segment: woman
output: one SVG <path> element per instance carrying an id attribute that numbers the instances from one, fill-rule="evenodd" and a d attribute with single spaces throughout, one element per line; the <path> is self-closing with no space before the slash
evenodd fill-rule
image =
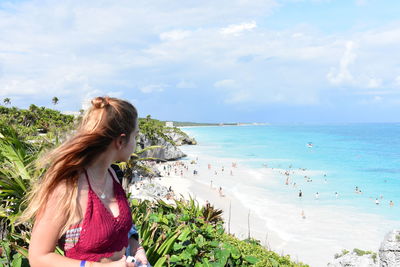
<path id="1" fill-rule="evenodd" d="M 143 264 L 147 264 L 147 259 L 143 249 L 135 238 L 127 236 L 132 226 L 132 219 L 125 193 L 116 178 L 116 174 L 110 165 L 116 161 L 127 161 L 136 146 L 136 138 L 138 134 L 138 127 L 137 112 L 134 106 L 123 100 L 106 97 L 97 97 L 91 101 L 92 105 L 83 118 L 74 136 L 57 148 L 46 157 L 47 171 L 31 192 L 28 199 L 28 206 L 21 220 L 35 219 L 29 249 L 29 262 L 32 267 L 72 267 L 96 267 L 100 266 L 119 267 L 136 265 L 126 262 L 125 254 L 132 255 Z M 65 256 L 57 255 L 54 251 L 57 244 L 64 250 Z"/>

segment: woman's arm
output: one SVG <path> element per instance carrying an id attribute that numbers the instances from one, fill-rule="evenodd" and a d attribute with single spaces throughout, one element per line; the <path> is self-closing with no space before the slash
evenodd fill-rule
<path id="1" fill-rule="evenodd" d="M 144 248 L 140 245 L 139 241 L 133 237 L 130 237 L 129 241 L 130 249 L 130 255 L 133 255 L 136 261 L 139 261 L 140 263 L 145 265 L 148 264 L 148 260 L 146 256 Z"/>
<path id="2" fill-rule="evenodd" d="M 46 204 L 46 206 L 37 217 L 31 234 L 31 238 L 29 248 L 29 262 L 31 267 L 48 267 L 57 266 L 61 267 L 66 266 L 79 266 L 80 261 L 71 259 L 58 255 L 54 252 L 58 239 L 59 232 L 61 231 L 62 226 L 66 221 L 66 217 L 61 214 L 57 219 L 56 214 L 58 213 L 56 209 L 59 204 L 59 196 L 58 192 L 65 189 L 65 187 L 60 185 L 54 191 Z"/>

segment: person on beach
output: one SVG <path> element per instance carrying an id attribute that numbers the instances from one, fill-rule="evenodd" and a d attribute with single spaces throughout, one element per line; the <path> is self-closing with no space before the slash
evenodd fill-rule
<path id="1" fill-rule="evenodd" d="M 134 267 L 136 263 L 127 262 L 125 257 L 130 255 L 135 257 L 136 261 L 144 265 L 149 264 L 144 251 L 139 242 L 133 225 L 131 211 L 124 191 L 111 165 L 115 162 L 128 160 L 136 147 L 136 139 L 139 131 L 137 110 L 133 105 L 126 101 L 115 98 L 105 97 L 96 97 L 91 102 L 92 106 L 88 109 L 74 135 L 42 159 L 46 164 L 47 170 L 34 186 L 28 197 L 28 205 L 21 218 L 22 223 L 34 219 L 34 225 L 32 230 L 29 248 L 29 262 L 31 267 L 102 267 Z M 54 252 L 57 245 L 64 251 L 65 257 Z"/>
<path id="2" fill-rule="evenodd" d="M 319 198 L 319 194 L 320 193 L 316 192 L 315 197 L 316 200 L 320 199 Z"/>
<path id="3" fill-rule="evenodd" d="M 224 197 L 225 196 L 222 191 L 222 187 L 219 187 L 219 193 L 220 197 Z"/>
<path id="4" fill-rule="evenodd" d="M 301 190 L 299 190 L 298 197 L 301 198 L 302 198 L 303 194 Z"/>
<path id="5" fill-rule="evenodd" d="M 339 196 L 338 192 L 335 192 L 335 194 L 336 200 Z"/>
<path id="6" fill-rule="evenodd" d="M 377 205 L 381 204 L 379 203 L 381 202 L 377 199 L 379 198 L 376 198 L 375 203 Z"/>
<path id="7" fill-rule="evenodd" d="M 394 203 L 391 199 L 389 203 L 390 207 L 393 207 L 394 205 Z"/>

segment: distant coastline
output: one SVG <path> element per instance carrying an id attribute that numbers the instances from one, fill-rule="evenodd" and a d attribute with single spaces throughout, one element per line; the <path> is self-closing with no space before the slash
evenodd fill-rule
<path id="1" fill-rule="evenodd" d="M 170 122 L 172 122 L 174 127 L 186 127 L 209 126 L 256 126 L 261 125 L 259 126 L 271 125 L 268 123 L 261 122 L 243 123 L 239 122 L 235 123 L 206 123 L 188 122 L 168 121 L 161 121 L 166 124 Z"/>

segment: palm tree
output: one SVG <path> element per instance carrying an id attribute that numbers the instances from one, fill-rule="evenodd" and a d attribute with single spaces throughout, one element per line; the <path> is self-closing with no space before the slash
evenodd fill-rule
<path id="1" fill-rule="evenodd" d="M 57 105 L 59 101 L 60 100 L 56 97 L 53 97 L 52 99 L 52 103 L 55 105 Z"/>
<path id="2" fill-rule="evenodd" d="M 6 106 L 7 105 L 11 104 L 11 99 L 9 98 L 4 98 L 3 102 Z"/>

